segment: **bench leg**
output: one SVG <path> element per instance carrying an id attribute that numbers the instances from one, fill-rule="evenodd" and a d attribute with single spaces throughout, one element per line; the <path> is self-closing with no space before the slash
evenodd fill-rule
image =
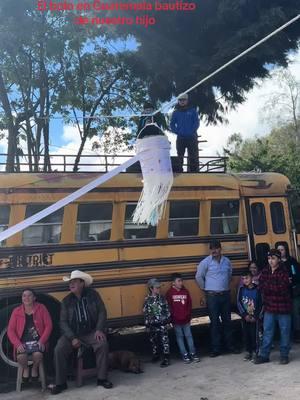
<path id="1" fill-rule="evenodd" d="M 77 387 L 81 387 L 83 383 L 82 370 L 83 372 L 83 358 L 81 357 L 77 360 L 76 377 L 76 385 Z"/>
<path id="2" fill-rule="evenodd" d="M 46 389 L 46 379 L 44 365 L 43 360 L 42 360 L 39 365 L 39 375 L 41 383 L 42 391 L 44 392 Z"/>
<path id="3" fill-rule="evenodd" d="M 22 379 L 23 375 L 23 367 L 19 365 L 18 368 L 17 374 L 16 389 L 17 392 L 21 392 Z"/>

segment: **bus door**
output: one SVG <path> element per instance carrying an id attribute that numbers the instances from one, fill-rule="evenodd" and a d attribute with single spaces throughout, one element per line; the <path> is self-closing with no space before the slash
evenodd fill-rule
<path id="1" fill-rule="evenodd" d="M 266 265 L 267 261 L 267 254 L 270 248 L 273 248 L 277 246 L 278 242 L 287 242 L 289 249 L 293 251 L 291 237 L 291 226 L 289 216 L 288 202 L 286 198 L 282 197 L 262 198 L 251 198 L 246 202 L 247 206 L 247 214 L 248 228 L 251 251 L 251 256 L 257 260 L 258 264 L 262 267 Z"/>

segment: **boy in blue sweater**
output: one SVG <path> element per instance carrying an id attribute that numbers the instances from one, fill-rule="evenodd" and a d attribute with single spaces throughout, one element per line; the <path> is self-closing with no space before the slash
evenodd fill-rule
<path id="1" fill-rule="evenodd" d="M 249 271 L 242 275 L 242 279 L 243 285 L 239 289 L 237 299 L 237 304 L 239 312 L 242 318 L 242 322 L 243 328 L 245 345 L 247 353 L 244 358 L 245 361 L 251 361 L 258 351 L 258 324 L 260 316 L 262 309 L 262 298 L 257 286 L 252 282 L 252 276 L 250 271 Z"/>

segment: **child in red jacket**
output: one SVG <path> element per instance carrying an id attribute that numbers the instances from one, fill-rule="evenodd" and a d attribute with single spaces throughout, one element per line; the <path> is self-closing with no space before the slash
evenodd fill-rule
<path id="1" fill-rule="evenodd" d="M 192 303 L 190 295 L 187 289 L 184 287 L 182 277 L 180 273 L 174 273 L 172 276 L 172 287 L 167 291 L 166 298 L 168 302 L 171 314 L 171 321 L 175 331 L 177 343 L 184 362 L 186 363 L 195 362 L 199 362 L 200 358 L 196 354 L 193 338 L 192 336 L 190 323 L 191 319 Z M 187 351 L 184 341 L 185 337 L 189 351 Z"/>

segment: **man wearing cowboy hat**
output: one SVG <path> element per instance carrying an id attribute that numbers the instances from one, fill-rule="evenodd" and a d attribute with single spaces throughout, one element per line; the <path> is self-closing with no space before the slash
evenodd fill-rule
<path id="1" fill-rule="evenodd" d="M 58 394 L 67 388 L 67 382 L 68 359 L 73 350 L 79 348 L 82 344 L 93 348 L 96 358 L 96 363 L 98 371 L 97 384 L 107 389 L 112 388 L 112 383 L 107 380 L 108 362 L 108 346 L 105 333 L 104 334 L 107 315 L 105 306 L 99 294 L 93 289 L 89 287 L 93 283 L 93 279 L 90 275 L 78 270 L 72 272 L 70 277 L 64 277 L 63 280 L 69 283 L 70 294 L 63 299 L 61 307 L 60 322 L 60 326 L 62 334 L 55 348 L 54 359 L 56 375 L 56 385 L 51 388 L 51 394 Z"/>

